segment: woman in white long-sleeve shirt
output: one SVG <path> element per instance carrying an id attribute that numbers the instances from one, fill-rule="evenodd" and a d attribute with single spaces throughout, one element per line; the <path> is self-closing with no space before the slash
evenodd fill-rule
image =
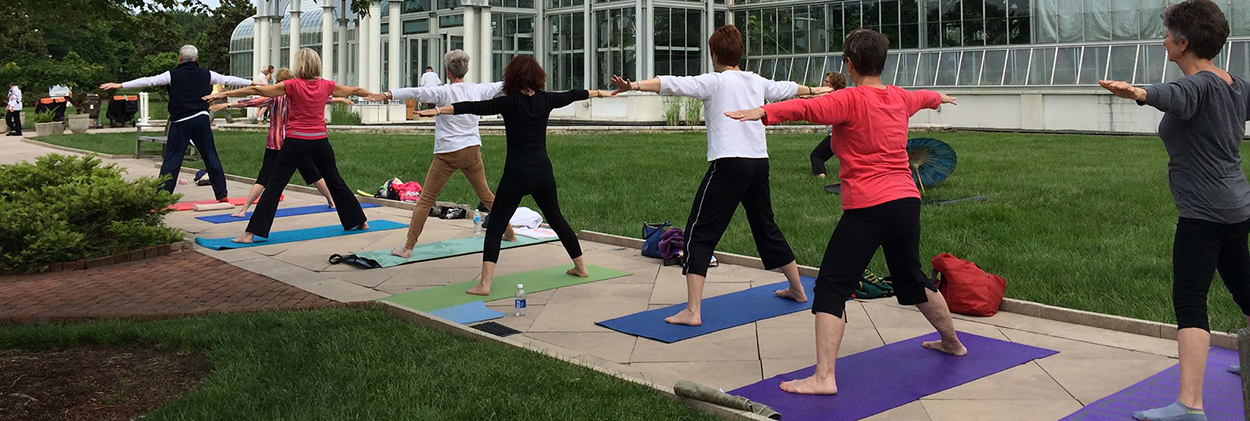
<path id="1" fill-rule="evenodd" d="M 789 99 L 798 95 L 816 95 L 829 92 L 831 88 L 812 88 L 789 82 L 776 82 L 737 68 L 743 49 L 740 31 L 732 25 L 725 25 L 715 30 L 708 42 L 715 72 L 692 77 L 663 76 L 639 82 L 630 82 L 615 76 L 613 80 L 620 92 L 636 90 L 696 98 L 703 101 L 707 128 L 709 168 L 695 196 L 686 226 L 685 272 L 688 289 L 688 308 L 664 320 L 671 324 L 701 325 L 701 297 L 708 267 L 715 248 L 740 203 L 745 210 L 760 257 L 768 270 L 780 269 L 789 282 L 789 288 L 774 292 L 778 296 L 802 302 L 808 300 L 801 284 L 793 253 L 774 219 L 769 190 L 769 168 L 764 126 L 758 122 L 741 122 L 725 117 L 724 112 L 762 106 L 765 100 Z"/>
<path id="2" fill-rule="evenodd" d="M 8 91 L 6 109 L 7 113 L 6 120 L 10 130 L 7 136 L 22 136 L 21 120 L 20 116 L 22 111 L 22 93 L 17 85 L 12 85 Z"/>
<path id="3" fill-rule="evenodd" d="M 470 114 L 440 115 L 436 117 L 434 157 L 428 169 L 420 199 L 414 208 L 405 246 L 391 250 L 393 255 L 408 258 L 418 240 L 429 212 L 449 178 L 458 171 L 462 172 L 485 207 L 491 209 L 496 198 L 487 183 L 480 149 L 479 116 Z M 453 50 L 444 55 L 449 84 L 396 89 L 368 98 L 374 101 L 415 99 L 419 102 L 446 106 L 458 102 L 487 100 L 496 96 L 502 91 L 503 83 L 464 83 L 463 79 L 468 69 L 469 57 L 463 50 Z M 515 241 L 515 234 L 509 225 L 504 237 L 509 241 Z"/>

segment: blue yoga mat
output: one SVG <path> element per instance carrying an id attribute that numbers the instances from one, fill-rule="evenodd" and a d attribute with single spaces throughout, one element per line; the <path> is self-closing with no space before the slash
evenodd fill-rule
<path id="1" fill-rule="evenodd" d="M 595 323 L 601 326 L 624 333 L 648 338 L 667 343 L 671 343 L 761 320 L 810 309 L 812 300 L 802 303 L 775 296 L 774 291 L 788 287 L 788 282 L 781 282 L 732 293 L 703 299 L 701 313 L 703 325 L 697 327 L 691 326 L 667 324 L 663 319 L 680 311 L 686 307 L 685 303 L 638 313 Z M 808 297 L 814 297 L 813 292 L 815 279 L 810 277 L 801 277 L 801 282 Z"/>
<path id="2" fill-rule="evenodd" d="M 862 419 L 917 400 L 923 397 L 1041 358 L 1056 354 L 1055 351 L 960 332 L 958 336 L 969 351 L 967 356 L 957 357 L 924 348 L 919 343 L 938 339 L 937 333 L 930 334 L 839 358 L 836 367 L 838 394 L 824 396 L 792 394 L 779 389 L 781 382 L 812 376 L 815 366 L 774 377 L 728 392 L 772 407 L 788 421 L 804 420 L 847 421 Z"/>
<path id="3" fill-rule="evenodd" d="M 485 306 L 482 300 L 473 302 L 436 310 L 430 312 L 431 314 L 451 321 L 460 324 L 470 324 L 504 317 L 507 313 L 492 310 Z"/>
<path id="4" fill-rule="evenodd" d="M 312 205 L 302 207 L 284 208 L 278 209 L 275 214 L 275 218 L 320 213 L 334 212 L 337 210 L 326 205 Z M 197 219 L 216 224 L 244 221 L 248 221 L 254 212 L 247 212 L 244 217 L 240 218 L 235 217 L 230 214 L 225 214 L 195 217 Z M 375 204 L 362 203 L 360 208 L 367 208 L 380 207 Z"/>
<path id="5" fill-rule="evenodd" d="M 215 250 L 233 249 L 325 238 L 373 232 L 407 227 L 408 225 L 386 220 L 369 221 L 370 229 L 366 230 L 344 230 L 341 225 L 334 225 L 294 230 L 271 232 L 269 238 L 256 236 L 251 244 L 232 243 L 233 237 L 211 239 L 202 237 L 196 237 L 195 242 L 201 246 Z"/>
<path id="6" fill-rule="evenodd" d="M 1103 421 L 1131 419 L 1132 412 L 1151 409 L 1169 405 L 1175 402 L 1179 389 L 1179 365 L 1175 365 L 1123 390 L 1097 401 L 1062 419 L 1061 421 Z M 1204 380 L 1203 393 L 1204 410 L 1209 420 L 1241 420 L 1245 419 L 1239 375 L 1227 371 L 1227 367 L 1238 364 L 1239 357 L 1236 351 L 1220 348 L 1212 348 L 1209 352 Z"/>

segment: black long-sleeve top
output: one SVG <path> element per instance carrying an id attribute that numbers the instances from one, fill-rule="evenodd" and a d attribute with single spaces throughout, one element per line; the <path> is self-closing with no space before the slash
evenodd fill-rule
<path id="1" fill-rule="evenodd" d="M 551 174 L 551 165 L 546 148 L 546 132 L 550 112 L 554 109 L 565 107 L 575 101 L 589 99 L 589 93 L 585 90 L 574 90 L 565 92 L 553 92 L 539 91 L 531 95 L 514 93 L 484 101 L 469 101 L 452 104 L 455 114 L 503 115 L 507 142 L 507 156 L 504 169 L 504 175 Z"/>

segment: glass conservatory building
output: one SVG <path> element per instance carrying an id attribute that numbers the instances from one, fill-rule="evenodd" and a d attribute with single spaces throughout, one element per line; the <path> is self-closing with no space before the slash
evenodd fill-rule
<path id="1" fill-rule="evenodd" d="M 633 79 L 662 75 L 696 75 L 711 69 L 704 41 L 715 27 L 730 22 L 743 30 L 747 49 L 741 67 L 769 78 L 816 85 L 825 71 L 842 71 L 841 50 L 845 33 L 860 27 L 875 29 L 891 38 L 891 49 L 883 81 L 905 87 L 955 89 L 966 95 L 1021 95 L 1032 92 L 1094 95 L 1098 79 L 1118 79 L 1140 84 L 1178 79 L 1180 72 L 1166 61 L 1160 15 L 1165 7 L 1180 0 L 859 0 L 837 1 L 785 0 L 415 0 L 372 2 L 367 17 L 344 11 L 349 2 L 303 0 L 299 44 L 319 49 L 328 38 L 344 67 L 327 73 L 341 81 L 377 90 L 390 88 L 392 84 L 414 85 L 427 64 L 441 73 L 441 53 L 458 48 L 471 52 L 474 66 L 468 81 L 499 80 L 504 66 L 515 54 L 534 54 L 549 73 L 548 89 L 609 88 L 613 73 Z M 231 43 L 232 73 L 255 74 L 254 48 L 266 49 L 267 64 L 286 65 L 292 7 L 279 0 L 259 1 L 259 16 L 238 26 Z M 1250 74 L 1250 0 L 1217 0 L 1230 21 L 1233 35 L 1216 62 L 1238 76 Z M 267 49 L 253 37 L 256 18 L 274 21 L 281 15 L 280 31 L 270 24 Z M 323 28 L 334 29 L 332 37 L 322 37 Z"/>

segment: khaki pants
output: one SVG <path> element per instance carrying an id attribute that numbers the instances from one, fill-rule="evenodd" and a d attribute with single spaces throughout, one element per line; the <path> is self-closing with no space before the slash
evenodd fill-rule
<path id="1" fill-rule="evenodd" d="M 454 152 L 435 154 L 428 170 L 421 195 L 413 211 L 405 249 L 411 249 L 415 246 L 422 231 L 430 210 L 442 189 L 453 174 L 457 171 L 461 171 L 469 182 L 482 203 L 488 209 L 492 209 L 495 197 L 490 190 L 485 177 L 484 167 L 479 146 L 472 146 Z M 515 235 L 509 225 L 505 235 L 509 239 Z"/>

